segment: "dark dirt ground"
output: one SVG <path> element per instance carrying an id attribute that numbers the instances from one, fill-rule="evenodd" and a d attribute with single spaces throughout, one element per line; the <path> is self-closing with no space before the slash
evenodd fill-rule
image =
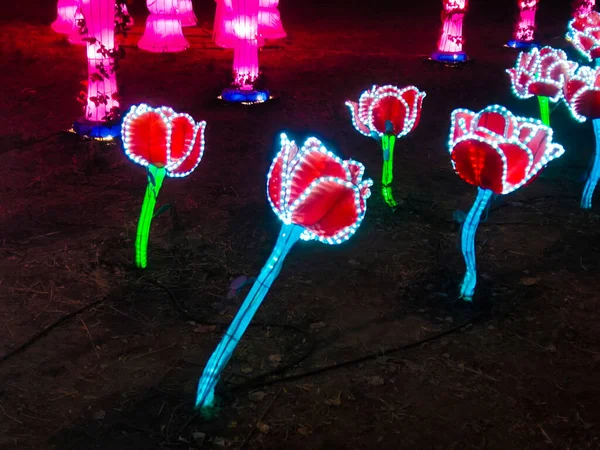
<path id="1" fill-rule="evenodd" d="M 167 104 L 208 122 L 206 156 L 190 178 L 166 180 L 158 202 L 174 204 L 177 214 L 156 217 L 151 236 L 149 269 L 143 272 L 132 269 L 133 237 L 145 186 L 145 171 L 127 160 L 119 145 L 89 143 L 63 132 L 81 114 L 76 98 L 85 73 L 84 51 L 50 31 L 56 1 L 21 0 L 5 6 L 0 27 L 2 66 L 0 73 L 0 298 L 0 355 L 8 355 L 47 326 L 89 304 L 94 306 L 70 317 L 17 355 L 0 360 L 0 449 L 127 449 L 198 448 L 203 435 L 205 448 L 286 449 L 600 449 L 600 331 L 598 206 L 590 213 L 577 209 L 583 175 L 593 147 L 591 125 L 575 125 L 562 106 L 553 115 L 557 139 L 568 153 L 531 186 L 496 202 L 478 234 L 479 294 L 472 309 L 455 300 L 463 269 L 453 211 L 469 209 L 476 191 L 453 174 L 445 145 L 452 108 L 480 109 L 496 101 L 521 114 L 537 114 L 536 103 L 512 99 L 504 69 L 513 64 L 515 54 L 501 47 L 510 36 L 513 11 L 500 1 L 475 1 L 466 22 L 467 48 L 476 62 L 459 70 L 447 69 L 421 61 L 433 50 L 439 25 L 439 1 L 425 0 L 414 6 L 377 2 L 282 1 L 282 16 L 290 38 L 259 55 L 271 88 L 281 101 L 252 110 L 215 105 L 213 100 L 231 63 L 232 53 L 214 48 L 210 40 L 214 1 L 195 2 L 201 27 L 185 31 L 193 47 L 185 53 L 160 55 L 141 52 L 134 47 L 144 22 L 144 3 L 131 6 L 138 23 L 127 39 L 127 53 L 118 74 L 124 109 L 134 103 Z M 355 238 L 338 248 L 312 243 L 297 244 L 227 370 L 221 385 L 221 409 L 213 419 L 194 416 L 192 408 L 197 377 L 224 330 L 209 323 L 229 323 L 243 296 L 227 301 L 227 285 L 239 274 L 256 275 L 273 247 L 279 225 L 265 198 L 265 178 L 280 130 L 285 130 L 298 141 L 315 134 L 342 156 L 361 160 L 376 183 L 380 178 L 381 157 L 376 143 L 356 133 L 344 105 L 374 83 L 416 84 L 427 93 L 421 125 L 398 145 L 395 168 L 396 195 L 404 204 L 393 214 L 374 189 L 366 219 Z M 318 374 L 265 385 L 259 376 L 311 352 L 301 364 L 283 373 L 287 377 L 373 353 L 379 357 Z M 539 20 L 541 40 L 559 47 L 569 10 L 542 2 Z M 393 353 L 388 350 L 452 328 L 461 328 L 424 345 Z M 184 308 L 198 320 L 182 315 Z"/>

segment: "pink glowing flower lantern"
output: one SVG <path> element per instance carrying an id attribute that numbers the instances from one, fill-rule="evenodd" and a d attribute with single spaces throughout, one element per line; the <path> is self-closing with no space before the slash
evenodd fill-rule
<path id="1" fill-rule="evenodd" d="M 535 22 L 537 7 L 540 0 L 518 0 L 519 12 L 518 19 L 516 23 L 513 35 L 513 39 L 507 44 L 509 47 L 521 49 L 526 49 L 539 46 L 534 40 L 535 30 Z"/>
<path id="2" fill-rule="evenodd" d="M 147 0 L 147 6 L 150 12 L 146 22 L 146 26 L 144 34 L 138 43 L 139 48 L 147 51 L 160 53 L 163 52 L 178 52 L 189 48 L 189 44 L 183 34 L 181 18 L 178 13 L 179 7 L 179 0 Z"/>
<path id="3" fill-rule="evenodd" d="M 593 11 L 584 16 L 579 16 L 569 22 L 566 38 L 589 62 L 600 60 L 600 13 Z"/>
<path id="4" fill-rule="evenodd" d="M 223 48 L 234 48 L 238 39 L 235 27 L 235 18 L 238 13 L 236 7 L 234 7 L 235 0 L 216 0 L 217 4 L 214 25 L 214 30 L 213 39 L 215 44 Z M 279 0 L 259 0 L 257 24 L 257 35 L 258 45 L 262 47 L 267 39 L 281 39 L 286 37 L 287 35 L 282 25 L 280 15 L 278 9 Z"/>
<path id="5" fill-rule="evenodd" d="M 234 80 L 232 86 L 224 90 L 221 97 L 224 101 L 247 104 L 261 103 L 269 99 L 268 91 L 256 88 L 255 83 L 259 75 L 258 52 L 259 45 L 258 40 L 258 22 L 259 0 L 230 0 L 233 14 L 230 26 L 235 37 L 233 69 Z"/>
<path id="6" fill-rule="evenodd" d="M 549 101 L 555 103 L 563 99 L 563 88 L 566 80 L 573 74 L 577 67 L 577 63 L 569 61 L 565 51 L 543 46 L 541 50 L 534 48 L 527 53 L 521 52 L 517 60 L 515 67 L 507 70 L 511 80 L 511 84 L 514 95 L 521 99 L 526 99 L 536 96 L 539 101 L 541 116 L 543 123 L 548 126 L 550 125 Z"/>
<path id="7" fill-rule="evenodd" d="M 582 16 L 586 16 L 595 10 L 595 6 L 596 2 L 595 0 L 573 0 L 573 17 L 576 18 Z"/>
<path id="8" fill-rule="evenodd" d="M 70 34 L 74 26 L 75 16 L 79 2 L 79 0 L 59 0 L 57 6 L 57 19 L 52 23 L 51 27 L 55 32 L 63 34 Z"/>
<path id="9" fill-rule="evenodd" d="M 258 23 L 259 39 L 262 41 L 269 39 L 284 39 L 287 35 L 282 24 L 278 8 L 279 0 L 259 0 L 259 8 Z"/>
<path id="10" fill-rule="evenodd" d="M 195 26 L 197 23 L 197 19 L 194 13 L 193 9 L 192 0 L 178 0 L 178 4 L 179 6 L 178 11 L 178 15 L 180 19 L 181 23 L 183 27 Z"/>
<path id="11" fill-rule="evenodd" d="M 442 23 L 442 28 L 437 50 L 431 57 L 432 60 L 448 64 L 454 64 L 464 62 L 469 58 L 463 50 L 463 22 L 464 16 L 468 9 L 468 0 L 443 0 Z"/>
<path id="12" fill-rule="evenodd" d="M 73 130 L 79 134 L 95 138 L 109 139 L 119 134 L 119 125 L 114 123 L 119 117 L 119 107 L 116 74 L 114 68 L 114 59 L 118 54 L 118 49 L 115 43 L 115 0 L 81 0 L 81 11 L 85 19 L 86 36 L 88 68 L 87 93 L 84 98 L 85 108 L 84 116 L 73 125 Z"/>

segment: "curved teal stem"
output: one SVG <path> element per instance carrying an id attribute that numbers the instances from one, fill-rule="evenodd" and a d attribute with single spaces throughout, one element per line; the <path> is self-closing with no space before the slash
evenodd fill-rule
<path id="1" fill-rule="evenodd" d="M 491 199 L 492 191 L 485 189 L 479 188 L 476 199 L 463 224 L 462 230 L 461 241 L 462 251 L 466 266 L 466 272 L 461 286 L 460 297 L 467 301 L 471 301 L 474 294 L 477 280 L 475 242 L 476 232 L 483 212 Z"/>
<path id="2" fill-rule="evenodd" d="M 214 391 L 223 370 L 229 361 L 239 341 L 243 335 L 281 269 L 286 255 L 297 241 L 304 230 L 301 226 L 291 224 L 282 226 L 277 242 L 273 251 L 247 296 L 222 339 L 206 364 L 198 385 L 195 409 L 206 409 L 212 407 L 214 403 Z"/>
<path id="3" fill-rule="evenodd" d="M 541 119 L 544 125 L 550 127 L 550 117 L 549 98 L 545 96 L 538 96 L 538 100 L 540 109 L 540 113 Z"/>
<path id="4" fill-rule="evenodd" d="M 593 119 L 593 124 L 596 142 L 595 154 L 593 164 L 584 189 L 580 205 L 582 209 L 592 209 L 592 198 L 597 184 L 600 177 L 600 119 Z"/>

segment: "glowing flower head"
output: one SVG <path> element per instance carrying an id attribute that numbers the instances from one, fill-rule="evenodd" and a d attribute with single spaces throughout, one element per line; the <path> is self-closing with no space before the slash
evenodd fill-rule
<path id="1" fill-rule="evenodd" d="M 576 120 L 580 122 L 584 122 L 588 119 L 596 119 L 600 118 L 600 68 L 593 69 L 586 66 L 582 66 L 577 71 L 565 84 L 564 91 L 564 98 L 571 113 Z"/>
<path id="2" fill-rule="evenodd" d="M 206 121 L 195 123 L 191 115 L 176 113 L 171 107 L 152 108 L 145 104 L 141 104 L 132 107 L 123 120 L 122 131 L 122 136 L 125 152 L 130 159 L 143 166 L 153 165 L 159 168 L 165 167 L 167 176 L 172 177 L 184 177 L 190 174 L 198 165 L 204 153 L 204 133 Z"/>
<path id="3" fill-rule="evenodd" d="M 365 168 L 361 163 L 351 160 L 343 161 L 325 148 L 317 138 L 308 138 L 301 149 L 283 133 L 281 139 L 281 149 L 274 159 L 269 171 L 267 185 L 268 198 L 273 210 L 285 224 L 295 224 L 306 228 L 301 237 L 305 240 L 317 240 L 329 244 L 338 244 L 350 238 L 360 226 L 366 211 L 366 201 L 370 195 L 371 180 L 362 180 Z"/>
<path id="4" fill-rule="evenodd" d="M 547 97 L 553 102 L 557 102 L 562 98 L 563 88 L 566 79 L 572 75 L 578 66 L 575 62 L 569 61 L 565 52 L 551 47 L 544 47 L 540 50 L 535 47 L 527 53 L 521 51 L 514 68 L 506 70 L 510 76 L 513 93 L 523 100 L 537 95 Z"/>
<path id="5" fill-rule="evenodd" d="M 576 49 L 590 61 L 600 57 L 600 13 L 596 11 L 591 11 L 584 15 L 580 15 L 569 22 L 566 38 Z"/>
<path id="6" fill-rule="evenodd" d="M 360 97 L 358 103 L 350 101 L 345 102 L 352 114 L 353 124 L 358 131 L 367 136 L 375 134 L 381 137 L 386 134 L 392 134 L 401 137 L 412 131 L 418 125 L 423 101 L 426 95 L 413 86 L 409 86 L 402 89 L 389 85 L 380 87 L 375 86 L 370 90 L 365 91 Z"/>
<path id="7" fill-rule="evenodd" d="M 561 145 L 552 143 L 553 131 L 539 120 L 517 117 L 502 106 L 494 105 L 487 107 L 478 113 L 463 109 L 458 109 L 452 112 L 449 145 L 454 170 L 463 180 L 471 184 L 498 194 L 507 194 L 530 182 L 547 163 L 563 154 L 564 150 Z"/>

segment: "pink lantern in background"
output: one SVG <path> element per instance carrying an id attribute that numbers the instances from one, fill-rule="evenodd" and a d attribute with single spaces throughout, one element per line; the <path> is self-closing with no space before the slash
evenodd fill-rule
<path id="1" fill-rule="evenodd" d="M 194 26 L 197 25 L 197 19 L 194 13 L 193 9 L 192 0 L 179 0 L 178 3 L 179 6 L 178 11 L 178 15 L 180 19 L 182 27 Z"/>
<path id="2" fill-rule="evenodd" d="M 506 46 L 519 49 L 528 49 L 540 46 L 534 39 L 535 31 L 535 22 L 537 7 L 539 0 L 518 0 L 519 14 L 515 27 L 513 35 L 513 39 L 510 40 Z"/>
<path id="3" fill-rule="evenodd" d="M 213 39 L 215 44 L 223 48 L 234 48 L 237 40 L 238 39 L 234 27 L 234 21 L 236 14 L 234 7 L 234 0 L 216 0 L 217 5 L 214 24 Z M 278 9 L 279 0 L 259 0 L 258 9 L 258 32 L 257 37 L 259 46 L 264 46 L 266 39 L 278 39 L 285 38 L 287 35 L 282 25 L 280 15 Z"/>
<path id="4" fill-rule="evenodd" d="M 233 17 L 227 26 L 231 28 L 235 37 L 234 50 L 233 72 L 234 78 L 232 86 L 224 90 L 221 97 L 225 101 L 244 104 L 261 103 L 269 99 L 269 91 L 256 89 L 255 83 L 259 75 L 258 52 L 258 22 L 259 0 L 228 0 L 232 8 Z"/>
<path id="5" fill-rule="evenodd" d="M 179 4 L 179 0 L 147 0 L 147 6 L 150 12 L 147 18 L 145 31 L 142 37 L 138 43 L 138 48 L 152 52 L 178 52 L 189 48 L 189 44 L 183 34 L 181 19 L 178 13 Z"/>
<path id="6" fill-rule="evenodd" d="M 85 39 L 87 35 L 87 31 L 84 18 L 79 5 L 76 9 L 73 23 L 72 28 L 69 33 L 68 40 L 71 44 L 80 45 L 86 45 Z M 77 0 L 77 4 L 81 3 Z"/>
<path id="7" fill-rule="evenodd" d="M 120 126 L 115 123 L 119 117 L 119 103 L 117 99 L 117 82 L 114 67 L 114 60 L 118 50 L 115 44 L 115 0 L 81 0 L 81 11 L 85 19 L 86 38 L 88 67 L 87 94 L 82 95 L 82 100 L 85 104 L 84 116 L 73 125 L 73 129 L 77 134 L 99 139 L 111 139 L 119 134 Z"/>
<path id="8" fill-rule="evenodd" d="M 279 0 L 259 0 L 258 27 L 259 35 L 260 45 L 262 45 L 266 39 L 284 39 L 287 35 L 282 24 L 278 8 Z"/>
<path id="9" fill-rule="evenodd" d="M 467 54 L 463 50 L 463 22 L 464 16 L 468 9 L 468 0 L 443 0 L 442 23 L 442 28 L 437 51 L 432 54 L 431 59 L 435 61 L 447 64 L 455 64 L 464 62 L 468 60 Z"/>
<path id="10" fill-rule="evenodd" d="M 573 17 L 576 18 L 582 16 L 586 16 L 595 10 L 595 6 L 596 2 L 595 0 L 573 0 Z"/>
<path id="11" fill-rule="evenodd" d="M 51 25 L 51 27 L 55 32 L 63 34 L 69 34 L 73 29 L 77 7 L 79 3 L 79 0 L 59 0 L 57 6 L 57 18 Z"/>

